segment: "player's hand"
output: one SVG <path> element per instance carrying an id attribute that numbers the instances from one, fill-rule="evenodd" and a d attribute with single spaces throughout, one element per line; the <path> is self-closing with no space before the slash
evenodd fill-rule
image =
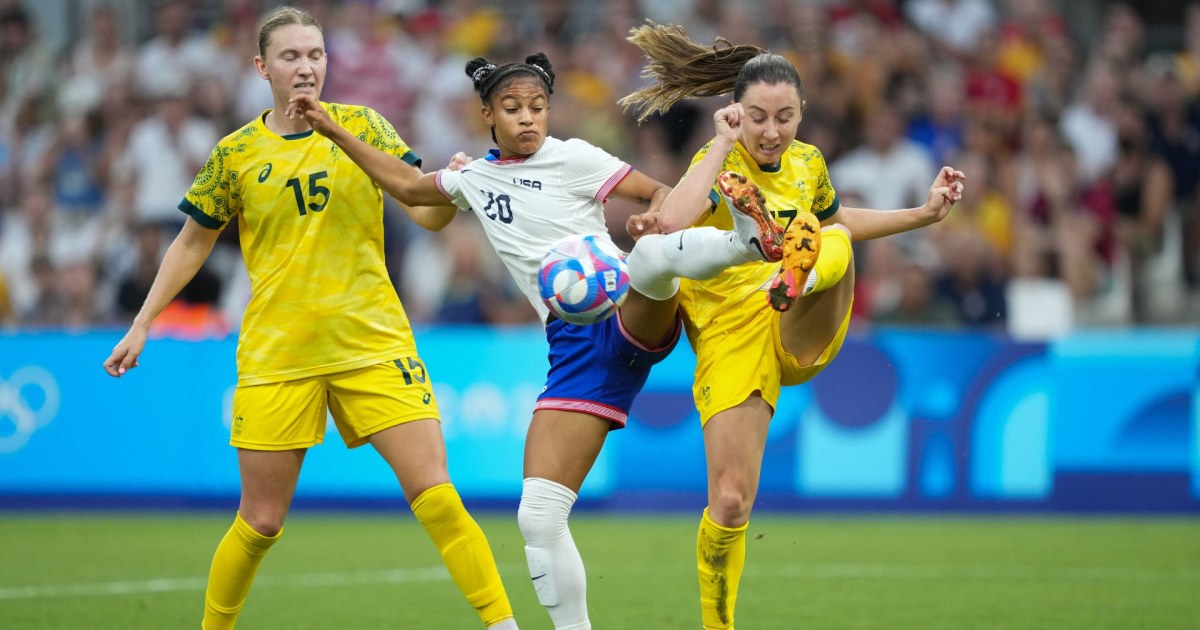
<path id="1" fill-rule="evenodd" d="M 925 208 L 929 215 L 930 222 L 940 221 L 947 215 L 954 204 L 962 198 L 964 189 L 965 174 L 948 166 L 944 166 L 939 172 L 930 188 Z"/>
<path id="2" fill-rule="evenodd" d="M 473 161 L 473 158 L 462 152 L 457 152 L 452 157 L 447 167 L 446 168 L 451 171 L 458 171 Z"/>
<path id="3" fill-rule="evenodd" d="M 633 215 L 628 218 L 626 226 L 627 231 L 635 240 L 646 234 L 661 234 L 662 231 L 659 225 L 657 213 L 645 213 Z"/>
<path id="4" fill-rule="evenodd" d="M 114 348 L 110 356 L 103 364 L 105 371 L 111 376 L 119 378 L 129 370 L 139 366 L 138 359 L 146 344 L 146 330 L 136 326 L 131 328 Z"/>
<path id="5" fill-rule="evenodd" d="M 740 136 L 742 121 L 746 115 L 741 103 L 735 102 L 716 111 L 713 116 L 716 137 L 729 141 L 730 145 L 736 143 Z"/>
<path id="6" fill-rule="evenodd" d="M 285 114 L 288 119 L 294 119 L 298 116 L 303 117 L 318 134 L 329 137 L 338 126 L 320 104 L 317 98 L 309 94 L 299 94 L 289 99 Z"/>

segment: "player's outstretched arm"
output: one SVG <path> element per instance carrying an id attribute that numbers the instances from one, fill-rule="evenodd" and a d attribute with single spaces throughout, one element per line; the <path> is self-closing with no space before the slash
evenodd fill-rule
<path id="1" fill-rule="evenodd" d="M 647 207 L 647 211 L 627 217 L 626 226 L 627 231 L 635 240 L 646 234 L 661 233 L 658 222 L 658 217 L 662 205 L 672 190 L 672 188 L 637 170 L 633 170 L 612 190 L 612 195 Z"/>
<path id="2" fill-rule="evenodd" d="M 447 204 L 436 206 L 409 206 L 402 203 L 401 206 L 412 220 L 421 227 L 431 231 L 439 231 L 451 222 L 458 213 L 454 206 Z M 445 170 L 459 171 L 474 160 L 462 152 L 457 152 L 452 157 Z M 417 167 L 413 167 L 419 173 L 422 173 Z"/>
<path id="3" fill-rule="evenodd" d="M 850 231 L 855 241 L 866 240 L 883 237 L 923 227 L 940 221 L 946 217 L 953 206 L 963 196 L 965 173 L 944 165 L 939 172 L 930 188 L 926 202 L 923 206 L 901 210 L 880 210 L 856 208 L 843 206 L 831 217 L 825 220 L 823 224 L 842 223 Z"/>
<path id="4" fill-rule="evenodd" d="M 440 231 L 454 219 L 458 212 L 454 206 L 448 204 L 446 196 L 441 196 L 441 205 L 425 205 L 415 206 L 406 204 L 397 197 L 401 207 L 413 222 L 424 229 L 432 231 Z M 424 176 L 423 172 L 417 167 L 401 163 L 413 169 L 419 178 Z"/>
<path id="5" fill-rule="evenodd" d="M 433 174 L 422 174 L 416 169 L 392 155 L 373 147 L 359 139 L 333 120 L 314 97 L 306 94 L 292 97 L 285 113 L 289 119 L 302 115 L 316 132 L 330 139 L 387 193 L 406 206 L 435 206 L 447 203 L 447 197 L 437 188 Z"/>
<path id="6" fill-rule="evenodd" d="M 150 327 L 156 317 L 195 275 L 210 254 L 220 234 L 220 230 L 207 228 L 189 218 L 168 249 L 147 296 L 142 306 L 126 334 L 115 347 L 103 366 L 108 375 L 118 378 L 130 369 L 138 366 L 138 358 L 144 348 Z"/>
<path id="7" fill-rule="evenodd" d="M 663 233 L 669 233 L 692 226 L 712 206 L 709 194 L 720 173 L 726 157 L 736 144 L 739 138 L 741 122 L 745 115 L 744 109 L 740 103 L 733 103 L 715 112 L 713 118 L 715 130 L 715 136 L 703 158 L 697 162 L 674 188 L 663 204 L 658 224 Z"/>

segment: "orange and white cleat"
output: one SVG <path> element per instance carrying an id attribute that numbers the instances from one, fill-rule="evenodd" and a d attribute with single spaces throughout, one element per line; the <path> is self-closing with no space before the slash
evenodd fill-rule
<path id="1" fill-rule="evenodd" d="M 784 230 L 775 221 L 767 208 L 765 197 L 756 185 L 739 173 L 725 170 L 717 179 L 718 187 L 731 210 L 736 235 L 738 239 L 767 262 L 779 262 L 783 257 Z"/>
<path id="2" fill-rule="evenodd" d="M 809 275 L 816 264 L 819 255 L 821 242 L 821 224 L 813 213 L 805 211 L 799 213 L 787 228 L 783 237 L 781 269 L 772 281 L 768 293 L 768 300 L 771 307 L 777 311 L 783 312 L 788 310 L 803 291 Z"/>

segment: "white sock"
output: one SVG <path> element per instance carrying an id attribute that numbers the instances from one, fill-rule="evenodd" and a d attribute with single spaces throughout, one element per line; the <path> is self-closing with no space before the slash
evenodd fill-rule
<path id="1" fill-rule="evenodd" d="M 487 626 L 487 630 L 520 630 L 514 618 L 509 618 L 491 625 Z"/>
<path id="2" fill-rule="evenodd" d="M 631 287 L 651 299 L 664 300 L 671 298 L 678 290 L 680 277 L 699 280 L 712 278 L 730 266 L 760 259 L 756 252 L 750 251 L 741 243 L 736 240 L 732 231 L 722 231 L 712 227 L 688 228 L 667 235 L 653 234 L 640 237 L 627 258 Z"/>
<path id="3" fill-rule="evenodd" d="M 800 295 L 809 295 L 815 288 L 819 279 L 817 269 L 813 268 L 807 276 L 805 285 Z"/>
<path id="4" fill-rule="evenodd" d="M 525 550 L 531 577 L 539 601 L 547 610 L 557 630 L 591 630 L 586 599 L 586 576 L 582 560 L 568 527 L 568 517 L 578 495 L 566 487 L 549 480 L 538 478 L 526 478 L 524 482 L 518 514 L 518 523 L 526 542 Z"/>

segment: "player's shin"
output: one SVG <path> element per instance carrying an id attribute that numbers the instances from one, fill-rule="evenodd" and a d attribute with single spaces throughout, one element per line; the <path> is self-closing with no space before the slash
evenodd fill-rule
<path id="1" fill-rule="evenodd" d="M 748 523 L 732 528 L 720 526 L 710 519 L 707 507 L 702 516 L 697 538 L 698 574 L 701 598 L 702 622 L 705 630 L 734 629 L 734 612 L 739 584 L 745 560 L 745 540 Z"/>
<path id="2" fill-rule="evenodd" d="M 465 509 L 457 492 L 451 484 L 447 483 L 431 487 L 420 494 L 411 504 L 412 511 L 436 545 L 451 576 L 486 626 L 491 626 L 514 616 L 498 572 L 492 552 L 482 530 Z"/>
<path id="3" fill-rule="evenodd" d="M 665 235 L 655 234 L 640 237 L 627 259 L 631 286 L 647 297 L 662 300 L 671 298 L 678 289 L 677 277 L 701 280 L 713 278 L 728 267 L 754 260 L 741 245 L 735 242 L 731 232 L 718 230 L 712 227 L 689 228 Z"/>
<path id="4" fill-rule="evenodd" d="M 834 226 L 829 226 L 821 229 L 821 252 L 806 283 L 802 295 L 824 291 L 836 285 L 844 276 L 851 262 L 852 256 L 852 248 L 849 234 L 844 229 Z"/>
<path id="5" fill-rule="evenodd" d="M 203 630 L 223 630 L 233 628 L 237 617 L 243 607 L 261 561 L 269 549 L 282 536 L 282 531 L 271 537 L 263 536 L 257 532 L 237 514 L 230 528 L 219 544 L 212 561 L 205 597 L 205 609 L 202 625 Z"/>
<path id="6" fill-rule="evenodd" d="M 587 630 L 591 629 L 586 602 L 586 576 L 582 560 L 568 527 L 568 518 L 577 496 L 569 488 L 545 479 L 529 478 L 524 480 L 523 489 L 518 515 L 518 522 L 526 543 L 525 549 L 533 585 L 539 601 L 545 607 L 557 630 Z"/>

